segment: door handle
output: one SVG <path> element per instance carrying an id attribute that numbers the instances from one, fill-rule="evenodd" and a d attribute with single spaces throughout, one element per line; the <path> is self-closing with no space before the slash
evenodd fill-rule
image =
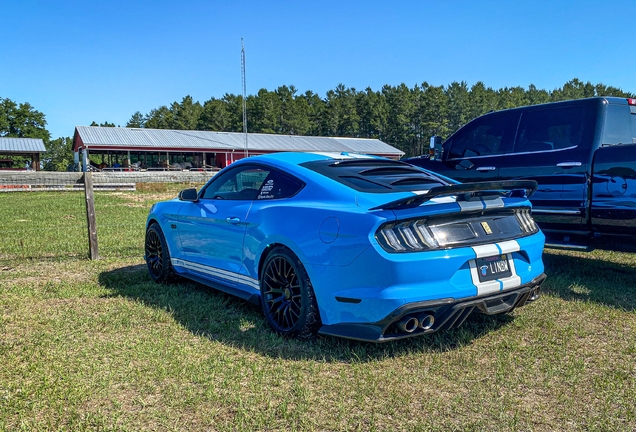
<path id="1" fill-rule="evenodd" d="M 241 222 L 240 218 L 236 217 L 227 217 L 225 221 L 231 224 L 237 224 Z"/>
<path id="2" fill-rule="evenodd" d="M 487 166 L 485 167 L 479 167 L 475 169 L 478 171 L 483 172 L 492 171 L 496 170 L 496 167 L 491 166 Z"/>
<path id="3" fill-rule="evenodd" d="M 558 167 L 567 168 L 578 167 L 579 167 L 583 164 L 580 162 L 561 162 L 556 165 Z"/>

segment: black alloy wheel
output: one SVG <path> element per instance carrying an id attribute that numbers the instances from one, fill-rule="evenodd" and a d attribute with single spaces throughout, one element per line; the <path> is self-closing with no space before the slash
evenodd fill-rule
<path id="1" fill-rule="evenodd" d="M 290 251 L 283 247 L 276 247 L 267 257 L 262 269 L 260 282 L 261 288 L 261 301 L 264 314 L 268 323 L 273 330 L 282 335 L 303 338 L 311 338 L 315 336 L 320 325 L 319 313 L 314 293 L 308 276 L 299 259 Z"/>
<path id="2" fill-rule="evenodd" d="M 145 246 L 145 256 L 148 269 L 150 275 L 153 280 L 158 283 L 164 283 L 170 281 L 174 275 L 169 253 L 164 235 L 160 227 L 156 223 L 149 226 L 146 233 Z"/>

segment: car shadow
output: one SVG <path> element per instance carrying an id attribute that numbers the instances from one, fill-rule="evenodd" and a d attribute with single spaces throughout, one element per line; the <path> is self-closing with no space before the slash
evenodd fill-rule
<path id="1" fill-rule="evenodd" d="M 542 288 L 545 293 L 557 296 L 567 301 L 589 301 L 628 311 L 636 311 L 636 286 L 633 282 L 636 278 L 636 266 L 611 261 L 590 253 L 581 253 L 569 255 L 546 249 L 543 256 L 545 271 L 548 277 Z"/>
<path id="2" fill-rule="evenodd" d="M 274 333 L 267 325 L 259 307 L 242 300 L 197 283 L 181 280 L 171 284 L 156 284 L 150 279 L 145 265 L 134 265 L 100 273 L 98 280 L 101 285 L 112 291 L 107 297 L 124 296 L 150 307 L 165 310 L 190 332 L 208 339 L 276 358 L 300 360 L 307 359 L 332 362 L 362 362 L 417 353 L 437 353 L 455 350 L 513 321 L 514 317 L 510 315 L 487 316 L 473 313 L 459 328 L 397 341 L 378 344 L 319 335 L 315 340 L 301 340 L 285 338 Z"/>

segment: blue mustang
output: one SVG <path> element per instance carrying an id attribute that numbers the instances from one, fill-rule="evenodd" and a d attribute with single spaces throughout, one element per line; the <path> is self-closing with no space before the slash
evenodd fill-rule
<path id="1" fill-rule="evenodd" d="M 544 237 L 531 218 L 529 197 L 537 187 L 534 181 L 510 181 L 463 184 L 403 162 L 362 155 L 321 153 L 281 153 L 241 159 L 218 173 L 198 192 L 187 188 L 175 199 L 153 205 L 148 216 L 145 244 L 145 257 L 151 278 L 160 284 L 181 276 L 261 304 L 270 327 L 279 334 L 304 338 L 318 333 L 369 341 L 387 341 L 457 327 L 475 310 L 488 314 L 504 313 L 537 298 L 545 276 L 542 260 Z"/>

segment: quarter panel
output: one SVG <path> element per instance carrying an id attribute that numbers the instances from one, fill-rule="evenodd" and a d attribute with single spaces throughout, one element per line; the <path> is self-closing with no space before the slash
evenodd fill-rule
<path id="1" fill-rule="evenodd" d="M 387 220 L 370 215 L 354 206 L 345 206 L 333 202 L 329 203 L 313 201 L 283 204 L 279 203 L 256 201 L 253 206 L 247 219 L 247 228 L 244 246 L 244 267 L 243 272 L 257 278 L 260 258 L 267 247 L 272 244 L 281 244 L 291 249 L 308 269 L 309 276 L 312 277 L 310 265 L 324 265 L 347 266 L 369 246 L 369 235 L 381 222 Z M 328 219 L 338 226 L 337 233 L 321 231 L 321 225 Z"/>

